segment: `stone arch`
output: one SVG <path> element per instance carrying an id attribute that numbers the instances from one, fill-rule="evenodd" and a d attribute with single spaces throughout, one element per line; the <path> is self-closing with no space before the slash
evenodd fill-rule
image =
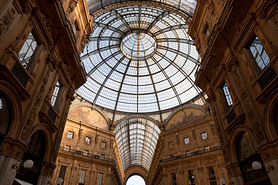
<path id="1" fill-rule="evenodd" d="M 167 125 L 171 119 L 172 117 L 173 119 L 174 115 L 177 115 L 175 114 L 185 109 L 189 108 L 193 108 L 197 109 L 201 111 L 206 115 L 207 115 L 207 112 L 204 106 L 195 104 L 186 104 L 174 110 L 167 118 L 164 122 L 163 126 L 165 129 Z"/>
<path id="2" fill-rule="evenodd" d="M 148 172 L 143 167 L 139 166 L 132 166 L 128 168 L 125 172 L 125 174 L 124 185 L 126 185 L 127 181 L 130 177 L 134 175 L 138 175 L 142 177 L 145 181 L 146 185 L 147 183 L 147 176 Z"/>
<path id="3" fill-rule="evenodd" d="M 241 125 L 235 127 L 230 134 L 229 147 L 230 157 L 231 163 L 236 163 L 238 162 L 237 149 L 237 142 L 241 133 L 248 132 L 250 134 L 251 140 L 252 140 L 255 147 L 255 149 L 258 145 L 258 144 L 254 136 L 254 135 L 253 131 L 247 126 Z"/>
<path id="4" fill-rule="evenodd" d="M 133 114 L 135 115 L 128 115 L 116 121 L 113 126 L 115 127 L 119 124 L 126 120 L 128 120 L 132 118 L 143 118 L 150 121 L 155 124 L 155 125 L 161 129 L 161 127 L 160 122 L 159 122 L 156 120 L 146 115 L 141 114 L 139 115 L 135 114 L 137 115 Z"/>
<path id="5" fill-rule="evenodd" d="M 11 85 L 4 81 L 0 80 L 0 90 L 5 96 L 9 102 L 10 104 L 12 114 L 11 117 L 11 121 L 6 135 L 16 139 L 17 138 L 19 137 L 22 127 L 23 129 L 22 115 L 22 111 L 21 100 L 17 92 Z"/>
<path id="6" fill-rule="evenodd" d="M 111 130 L 111 125 L 112 125 L 110 120 L 104 112 L 100 109 L 94 106 L 86 105 L 85 105 L 79 104 L 81 105 L 71 107 L 69 111 L 68 117 L 71 118 L 71 115 L 73 111 L 78 111 L 78 108 L 79 109 L 81 109 L 81 110 L 79 110 L 80 112 L 81 111 L 81 114 L 84 114 L 83 110 L 82 110 L 82 108 L 83 108 L 87 109 L 86 108 L 91 111 L 96 111 L 105 121 L 107 125 L 108 130 Z M 73 119 L 78 119 L 78 120 L 78 121 L 82 121 L 87 122 L 83 120 L 79 120 L 76 116 L 76 118 Z M 88 117 L 90 117 L 89 115 Z"/>
<path id="7" fill-rule="evenodd" d="M 268 140 L 272 140 L 278 137 L 278 131 L 276 127 L 275 126 L 275 116 L 277 116 L 276 112 L 278 108 L 278 89 L 277 89 L 273 92 L 272 92 L 266 101 L 265 104 L 263 116 L 264 120 L 263 121 L 263 128 L 265 131 L 266 136 Z"/>
<path id="8" fill-rule="evenodd" d="M 51 151 L 52 151 L 54 146 L 53 141 L 52 132 L 50 128 L 47 124 L 43 123 L 37 123 L 39 124 L 35 124 L 32 128 L 31 133 L 30 132 L 29 138 L 31 138 L 34 133 L 38 131 L 42 131 L 43 132 L 46 144 L 44 160 L 45 161 L 51 162 Z"/>

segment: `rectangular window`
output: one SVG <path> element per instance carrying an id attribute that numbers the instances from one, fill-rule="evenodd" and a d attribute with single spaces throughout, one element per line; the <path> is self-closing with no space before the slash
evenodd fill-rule
<path id="1" fill-rule="evenodd" d="M 106 148 L 106 142 L 102 142 L 101 144 L 101 148 L 104 149 Z"/>
<path id="2" fill-rule="evenodd" d="M 97 185 L 102 185 L 102 181 L 103 175 L 102 173 L 98 173 L 98 176 Z"/>
<path id="3" fill-rule="evenodd" d="M 176 174 L 175 173 L 171 173 L 172 179 L 172 185 L 177 185 L 176 178 Z"/>
<path id="4" fill-rule="evenodd" d="M 70 151 L 71 150 L 71 146 L 67 145 L 64 147 L 65 151 Z"/>
<path id="5" fill-rule="evenodd" d="M 88 150 L 84 150 L 83 154 L 86 156 L 90 155 L 89 154 L 89 151 Z"/>
<path id="6" fill-rule="evenodd" d="M 85 138 L 85 143 L 90 144 L 91 142 L 91 138 L 87 136 Z"/>
<path id="7" fill-rule="evenodd" d="M 208 24 L 206 24 L 204 29 L 204 33 L 207 38 L 210 36 L 210 30 Z"/>
<path id="8" fill-rule="evenodd" d="M 184 137 L 184 142 L 185 144 L 189 144 L 190 141 L 188 137 L 186 137 L 185 139 Z"/>
<path id="9" fill-rule="evenodd" d="M 193 170 L 189 170 L 188 173 L 188 183 L 192 185 L 195 185 L 195 180 L 194 171 Z"/>
<path id="10" fill-rule="evenodd" d="M 51 105 L 54 106 L 57 99 L 58 94 L 61 87 L 59 81 L 57 81 L 57 82 L 54 89 L 51 99 Z"/>
<path id="11" fill-rule="evenodd" d="M 259 37 L 256 37 L 251 44 L 249 50 L 250 48 L 251 53 L 253 56 L 261 72 L 266 66 L 268 66 L 270 62 L 270 61 L 269 57 L 260 41 L 258 38 Z"/>
<path id="12" fill-rule="evenodd" d="M 202 132 L 201 134 L 201 138 L 202 140 L 206 140 L 208 137 L 207 132 Z"/>
<path id="13" fill-rule="evenodd" d="M 189 150 L 186 151 L 186 156 L 191 156 L 191 151 Z"/>
<path id="14" fill-rule="evenodd" d="M 66 166 L 62 166 L 61 165 L 60 170 L 58 178 L 60 178 L 64 179 L 67 166 L 66 168 Z"/>
<path id="15" fill-rule="evenodd" d="M 68 131 L 67 136 L 67 138 L 72 139 L 73 139 L 74 135 L 74 132 L 70 131 Z"/>
<path id="16" fill-rule="evenodd" d="M 32 57 L 34 53 L 36 48 L 37 48 L 38 44 L 32 33 L 30 31 L 30 33 L 27 38 L 23 45 L 23 46 L 20 51 L 18 55 L 19 56 L 19 60 L 20 60 L 24 68 L 26 69 L 28 68 Z"/>
<path id="17" fill-rule="evenodd" d="M 80 170 L 79 184 L 80 185 L 84 185 L 86 173 L 86 170 Z"/>
<path id="18" fill-rule="evenodd" d="M 216 178 L 215 174 L 214 169 L 213 167 L 208 167 L 209 176 L 210 184 L 211 185 L 217 185 Z"/>
<path id="19" fill-rule="evenodd" d="M 169 142 L 168 145 L 168 149 L 171 150 L 174 148 L 173 143 L 174 142 Z"/>
<path id="20" fill-rule="evenodd" d="M 222 88 L 223 92 L 224 93 L 226 102 L 229 107 L 233 105 L 233 102 L 228 88 L 226 83 L 225 83 Z"/>

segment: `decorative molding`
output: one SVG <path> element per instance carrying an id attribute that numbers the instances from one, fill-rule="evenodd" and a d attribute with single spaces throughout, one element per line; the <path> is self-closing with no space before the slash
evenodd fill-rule
<path id="1" fill-rule="evenodd" d="M 49 79 L 50 74 L 50 70 L 46 69 L 46 70 L 45 74 L 42 80 L 42 83 L 38 92 L 35 97 L 35 100 L 33 105 L 30 111 L 27 119 L 24 125 L 24 127 L 20 136 L 20 137 L 23 141 L 27 141 L 30 131 L 31 127 L 38 112 L 39 106 L 43 98 L 43 94 L 44 94 L 47 83 Z"/>
<path id="2" fill-rule="evenodd" d="M 256 137 L 258 143 L 260 143 L 264 141 L 265 140 L 265 136 L 263 131 L 261 127 L 256 118 L 255 111 L 251 102 L 247 95 L 247 93 L 245 89 L 245 86 L 242 80 L 239 69 L 237 68 L 236 67 L 232 73 L 234 80 L 237 85 L 237 88 L 240 94 L 240 97 L 242 101 L 243 107 L 245 107 L 246 114 L 249 119 L 251 127 L 253 130 Z"/>
<path id="3" fill-rule="evenodd" d="M 14 21 L 16 17 L 16 13 L 17 13 L 14 7 L 12 5 L 1 18 L 0 21 L 0 38 L 7 32 L 11 25 Z"/>

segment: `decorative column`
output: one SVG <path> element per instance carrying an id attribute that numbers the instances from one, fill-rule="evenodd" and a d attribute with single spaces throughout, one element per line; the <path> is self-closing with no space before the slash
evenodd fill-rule
<path id="1" fill-rule="evenodd" d="M 16 140 L 12 138 L 5 138 L 2 145 L 0 153 L 0 167 L 1 165 L 0 172 L 0 184 L 3 185 L 12 185 L 18 169 L 20 165 L 21 161 L 22 158 L 27 149 L 27 145 L 18 140 Z"/>
<path id="2" fill-rule="evenodd" d="M 38 180 L 38 184 L 36 185 L 49 185 L 52 177 L 53 175 L 54 170 L 56 166 L 54 164 L 46 162 L 43 162 L 40 175 Z"/>

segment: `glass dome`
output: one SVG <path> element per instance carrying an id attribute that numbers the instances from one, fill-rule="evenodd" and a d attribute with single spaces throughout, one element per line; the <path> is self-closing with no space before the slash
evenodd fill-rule
<path id="1" fill-rule="evenodd" d="M 183 17 L 160 7 L 140 5 L 132 5 L 115 8 L 105 12 L 96 17 L 93 24 L 94 28 L 94 32 L 89 36 L 89 42 L 86 46 L 81 56 L 82 62 L 86 70 L 87 81 L 82 87 L 77 90 L 77 94 L 91 103 L 117 112 L 138 113 L 150 113 L 164 111 L 184 104 L 200 94 L 201 90 L 194 85 L 194 76 L 197 66 L 200 62 L 199 57 L 192 40 L 187 33 L 188 29 L 188 23 Z"/>

